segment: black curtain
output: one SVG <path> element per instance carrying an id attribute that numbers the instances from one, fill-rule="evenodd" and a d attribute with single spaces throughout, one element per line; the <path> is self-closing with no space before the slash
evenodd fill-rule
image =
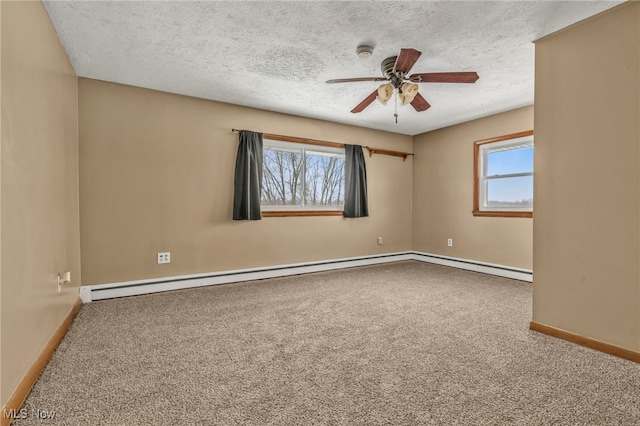
<path id="1" fill-rule="evenodd" d="M 263 137 L 262 133 L 242 130 L 239 135 L 239 143 L 236 161 L 234 184 L 233 220 L 261 220 L 261 215 L 260 205 L 263 165 Z"/>
<path id="2" fill-rule="evenodd" d="M 345 144 L 345 192 L 344 217 L 352 218 L 359 217 L 368 217 L 367 189 L 367 182 L 365 161 L 361 145 L 349 145 Z"/>

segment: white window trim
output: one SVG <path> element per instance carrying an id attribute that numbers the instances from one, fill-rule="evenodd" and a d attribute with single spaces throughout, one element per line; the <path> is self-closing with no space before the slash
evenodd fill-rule
<path id="1" fill-rule="evenodd" d="M 291 150 L 302 150 L 303 156 L 308 151 L 321 153 L 336 154 L 343 157 L 345 156 L 345 152 L 344 148 L 337 148 L 311 144 L 279 141 L 265 138 L 263 141 L 263 150 L 273 147 L 278 149 Z M 344 209 L 344 205 L 328 206 L 308 206 L 304 205 L 304 196 L 301 205 L 289 205 L 267 206 L 261 205 L 261 212 L 298 211 L 337 211 L 342 212 Z M 304 175 L 302 180 L 304 183 Z"/>
<path id="2" fill-rule="evenodd" d="M 533 208 L 510 208 L 504 207 L 493 209 L 481 209 L 482 204 L 480 199 L 482 187 L 484 186 L 484 190 L 483 194 L 486 194 L 485 180 L 481 179 L 485 161 L 481 147 L 490 147 L 493 152 L 508 149 L 509 145 L 523 144 L 527 144 L 530 139 L 533 143 L 534 130 L 528 130 L 520 132 L 481 140 L 474 141 L 473 170 L 474 185 L 473 186 L 473 207 L 472 214 L 476 217 L 500 217 L 523 218 L 533 218 Z M 535 147 L 535 143 L 531 146 Z"/>
<path id="3" fill-rule="evenodd" d="M 487 168 L 487 156 L 492 153 L 503 151 L 518 149 L 529 148 L 534 146 L 533 139 L 533 135 L 530 135 L 498 142 L 489 143 L 480 145 L 479 168 L 479 174 L 478 178 L 479 182 L 479 207 L 480 211 L 494 212 L 503 211 L 516 211 L 531 212 L 533 209 L 529 207 L 491 207 L 487 206 L 487 201 L 488 181 L 496 179 L 504 179 L 518 177 L 533 176 L 534 171 L 528 172 L 499 175 L 486 176 Z"/>

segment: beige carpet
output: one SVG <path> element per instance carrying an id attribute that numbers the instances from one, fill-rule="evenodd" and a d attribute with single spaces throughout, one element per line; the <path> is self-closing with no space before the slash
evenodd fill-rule
<path id="1" fill-rule="evenodd" d="M 526 283 L 412 261 L 391 264 L 104 301 L 85 305 L 28 399 L 26 409 L 56 410 L 55 420 L 43 422 L 31 416 L 15 425 L 394 425 L 640 425 L 640 365 L 527 330 L 531 315 L 531 287 Z"/>

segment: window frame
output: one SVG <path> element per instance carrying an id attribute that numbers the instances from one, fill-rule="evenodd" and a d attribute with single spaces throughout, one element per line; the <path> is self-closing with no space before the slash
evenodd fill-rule
<path id="1" fill-rule="evenodd" d="M 488 144 L 499 143 L 507 145 L 510 140 L 515 144 L 517 139 L 530 138 L 532 146 L 534 146 L 533 134 L 534 135 L 533 129 L 528 131 L 520 132 L 482 140 L 474 141 L 474 172 L 473 215 L 479 217 L 510 217 L 533 218 L 533 207 L 530 209 L 517 209 L 499 210 L 495 209 L 487 210 L 480 209 L 482 194 L 482 178 L 483 164 L 485 160 L 483 153 L 484 146 Z M 533 175 L 535 170 L 530 173 L 515 173 L 513 177 Z"/>
<path id="2" fill-rule="evenodd" d="M 339 154 L 344 158 L 345 154 L 343 144 L 288 137 L 277 137 L 274 135 L 263 135 L 263 152 L 271 146 L 287 149 L 288 148 L 301 149 L 305 156 L 307 151 L 324 153 Z M 343 216 L 344 210 L 344 204 L 339 206 L 329 206 L 325 207 L 313 206 L 313 208 L 305 208 L 305 206 L 293 206 L 289 205 L 283 206 L 262 206 L 262 195 L 261 193 L 261 203 L 260 207 L 262 217 L 269 217 L 308 216 Z"/>

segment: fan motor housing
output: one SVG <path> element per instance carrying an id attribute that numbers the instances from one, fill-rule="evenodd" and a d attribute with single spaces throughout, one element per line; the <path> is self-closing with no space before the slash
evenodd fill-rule
<path id="1" fill-rule="evenodd" d="M 382 61 L 381 66 L 381 70 L 383 74 L 393 85 L 396 89 L 400 89 L 402 84 L 405 79 L 404 73 L 400 72 L 393 73 L 393 69 L 397 59 L 397 56 L 393 56 L 387 58 Z"/>
<path id="2" fill-rule="evenodd" d="M 391 78 L 394 74 L 393 75 L 393 70 L 397 57 L 398 56 L 394 56 L 386 58 L 382 61 L 381 66 L 381 70 L 384 76 L 388 78 Z"/>

